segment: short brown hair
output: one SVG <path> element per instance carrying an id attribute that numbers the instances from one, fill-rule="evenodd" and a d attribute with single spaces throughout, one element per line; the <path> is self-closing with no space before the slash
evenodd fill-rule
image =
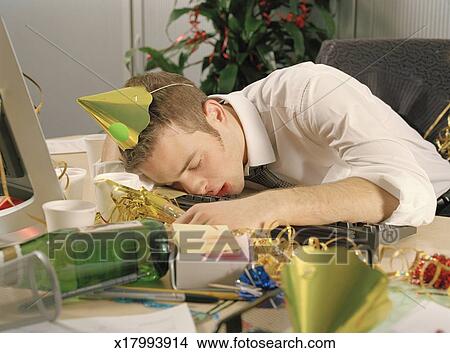
<path id="1" fill-rule="evenodd" d="M 150 92 L 160 87 L 174 83 L 184 83 L 194 86 L 191 87 L 183 85 L 177 86 L 172 86 L 158 91 L 153 94 L 153 100 L 149 108 L 150 120 L 150 124 L 140 133 L 138 144 L 132 149 L 121 151 L 126 170 L 133 171 L 151 155 L 152 151 L 162 127 L 166 127 L 171 125 L 175 125 L 188 133 L 192 133 L 196 131 L 202 131 L 214 135 L 220 139 L 220 136 L 216 130 L 209 125 L 205 118 L 205 114 L 203 110 L 203 105 L 208 98 L 201 90 L 196 87 L 193 82 L 178 74 L 160 71 L 162 72 L 152 72 L 130 78 L 126 83 L 124 87 L 143 86 Z"/>

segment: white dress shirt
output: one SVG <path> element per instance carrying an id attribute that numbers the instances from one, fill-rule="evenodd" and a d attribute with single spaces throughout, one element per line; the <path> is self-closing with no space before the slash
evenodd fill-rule
<path id="1" fill-rule="evenodd" d="M 372 94 L 368 87 L 339 70 L 328 66 L 307 62 L 277 71 L 239 91 L 224 95 L 213 95 L 209 98 L 224 100 L 232 106 L 240 118 L 247 145 L 248 163 L 244 172 L 248 173 L 248 167 L 268 164 L 268 169 L 283 179 L 294 184 L 307 186 L 337 181 L 350 177 L 359 177 L 369 180 L 399 199 L 399 206 L 384 223 L 399 225 L 418 225 L 430 223 L 434 217 L 437 198 L 450 188 L 450 163 L 440 156 L 433 144 L 425 140 L 386 104 Z"/>

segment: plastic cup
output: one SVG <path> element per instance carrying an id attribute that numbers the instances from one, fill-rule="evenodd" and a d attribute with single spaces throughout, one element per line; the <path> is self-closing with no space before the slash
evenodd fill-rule
<path id="1" fill-rule="evenodd" d="M 111 180 L 122 185 L 138 190 L 139 190 L 141 185 L 139 177 L 137 174 L 130 173 L 124 172 L 116 172 L 112 173 L 105 173 L 97 175 L 94 179 L 94 183 L 100 180 L 104 179 Z"/>
<path id="2" fill-rule="evenodd" d="M 61 294 L 56 274 L 47 257 L 41 252 L 33 252 L 24 256 L 6 262 L 0 265 L 0 331 L 11 330 L 8 332 L 28 332 L 18 328 L 25 326 L 56 319 L 61 311 Z"/>
<path id="3" fill-rule="evenodd" d="M 67 176 L 64 175 L 59 181 L 62 189 L 65 195 L 67 200 L 82 200 L 83 198 L 84 183 L 87 175 L 87 171 L 82 168 L 76 168 L 68 167 L 66 171 Z M 58 176 L 62 174 L 63 168 L 56 168 L 55 171 Z"/>
<path id="4" fill-rule="evenodd" d="M 90 174 L 93 179 L 94 173 L 94 165 L 97 161 L 101 159 L 102 151 L 104 143 L 106 138 L 106 134 L 91 134 L 93 135 L 88 135 L 84 137 L 85 146 L 86 150 Z"/>
<path id="5" fill-rule="evenodd" d="M 94 163 L 93 170 L 93 176 L 94 178 L 99 175 L 101 174 L 112 173 L 121 173 L 125 172 L 124 165 L 122 161 L 103 161 L 105 162 L 100 162 Z"/>
<path id="6" fill-rule="evenodd" d="M 112 198 L 111 199 L 112 186 L 107 183 L 106 180 L 111 180 L 119 184 L 138 190 L 140 189 L 141 183 L 138 175 L 130 173 L 123 172 L 121 173 L 108 173 L 97 175 L 94 179 L 95 193 L 97 208 L 103 218 L 112 222 L 116 222 L 119 220 L 117 212 L 114 212 L 115 208 L 115 204 Z"/>
<path id="7" fill-rule="evenodd" d="M 95 225 L 96 205 L 92 202 L 80 200 L 57 200 L 44 203 L 42 207 L 44 212 L 47 225 L 48 232 L 51 232 L 60 229 L 85 227 Z"/>

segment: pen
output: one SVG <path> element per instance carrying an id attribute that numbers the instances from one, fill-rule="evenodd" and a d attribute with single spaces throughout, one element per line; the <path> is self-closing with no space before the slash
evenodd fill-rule
<path id="1" fill-rule="evenodd" d="M 186 302 L 199 303 L 215 303 L 219 301 L 219 299 L 211 296 L 196 294 L 172 293 L 150 293 L 140 292 L 126 291 L 108 290 L 99 292 L 95 292 L 84 296 L 85 298 L 94 299 L 105 299 L 122 298 L 151 300 L 164 301 Z"/>

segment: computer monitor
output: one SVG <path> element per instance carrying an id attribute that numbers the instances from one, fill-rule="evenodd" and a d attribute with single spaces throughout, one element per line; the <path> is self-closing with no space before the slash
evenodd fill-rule
<path id="1" fill-rule="evenodd" d="M 2 247 L 30 239 L 38 235 L 44 231 L 42 204 L 48 201 L 62 199 L 63 194 L 53 167 L 45 140 L 26 85 L 3 20 L 0 16 L 0 149 L 5 167 L 8 190 L 12 197 L 22 200 L 23 202 L 15 206 L 0 211 L 0 247 Z M 4 191 L 0 185 L 0 195 L 4 195 Z"/>

